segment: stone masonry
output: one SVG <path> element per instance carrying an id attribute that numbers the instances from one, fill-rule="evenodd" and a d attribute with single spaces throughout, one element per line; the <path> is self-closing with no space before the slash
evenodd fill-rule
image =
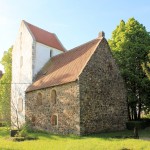
<path id="1" fill-rule="evenodd" d="M 48 131 L 48 132 L 52 133 L 61 134 L 75 134 L 79 135 L 80 133 L 80 112 L 79 91 L 79 87 L 77 82 L 73 82 L 67 84 L 50 88 L 36 91 L 30 92 L 26 94 L 26 120 L 31 127 L 35 129 Z M 51 118 L 54 114 L 58 116 L 58 125 L 54 126 L 51 123 Z M 38 93 L 42 93 L 42 104 L 41 106 L 37 106 L 37 97 Z M 56 104 L 53 103 L 51 98 L 51 94 L 52 90 L 56 90 Z M 35 126 L 33 126 L 33 116 L 34 118 L 34 122 Z"/>
<path id="2" fill-rule="evenodd" d="M 80 96 L 80 130 L 81 134 L 86 134 L 103 132 L 108 131 L 122 130 L 125 129 L 125 123 L 127 120 L 127 113 L 126 96 L 126 92 L 123 81 L 119 73 L 119 71 L 112 57 L 107 41 L 103 39 L 103 40 L 94 53 L 81 74 L 79 78 Z"/>
<path id="3" fill-rule="evenodd" d="M 121 76 L 113 58 L 109 47 L 107 41 L 103 38 L 81 72 L 77 80 L 72 82 L 60 85 L 38 90 L 26 92 L 26 121 L 31 127 L 35 129 L 47 131 L 51 133 L 62 134 L 72 134 L 81 135 L 95 133 L 113 131 L 121 130 L 125 129 L 125 124 L 127 120 L 127 115 L 126 92 L 123 80 Z M 54 104 L 53 99 L 54 95 L 51 92 L 55 90 L 56 92 L 56 101 Z M 42 100 L 42 104 L 38 105 L 38 94 Z"/>

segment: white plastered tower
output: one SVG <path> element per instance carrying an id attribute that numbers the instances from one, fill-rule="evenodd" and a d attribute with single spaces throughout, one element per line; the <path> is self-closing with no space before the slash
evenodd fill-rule
<path id="1" fill-rule="evenodd" d="M 56 48 L 52 46 L 52 48 L 50 45 L 46 45 L 37 40 L 32 32 L 32 30 L 30 30 L 29 23 L 22 21 L 19 30 L 16 41 L 13 47 L 12 56 L 12 75 L 11 96 L 11 124 L 13 129 L 17 128 L 21 126 L 25 123 L 25 92 L 28 86 L 32 83 L 34 78 L 36 75 L 50 58 L 51 57 L 63 52 L 63 51 Z M 33 30 L 34 28 L 38 31 L 45 31 L 40 29 L 37 27 L 33 26 Z"/>

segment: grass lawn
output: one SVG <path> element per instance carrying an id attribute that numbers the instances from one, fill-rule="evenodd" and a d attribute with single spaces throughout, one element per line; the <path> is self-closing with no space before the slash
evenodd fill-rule
<path id="1" fill-rule="evenodd" d="M 111 133 L 104 133 L 96 135 L 84 136 L 80 137 L 76 136 L 62 136 L 54 135 L 43 133 L 33 133 L 31 134 L 39 137 L 39 139 L 37 140 L 18 142 L 16 142 L 9 140 L 9 130 L 3 127 L 0 127 L 0 150 L 150 150 L 150 141 L 146 140 L 138 139 L 121 139 L 115 138 L 115 137 L 123 135 L 124 136 L 128 136 L 132 134 L 132 131 L 113 132 Z M 140 138 L 150 138 L 150 129 L 146 129 L 141 131 L 139 133 Z"/>

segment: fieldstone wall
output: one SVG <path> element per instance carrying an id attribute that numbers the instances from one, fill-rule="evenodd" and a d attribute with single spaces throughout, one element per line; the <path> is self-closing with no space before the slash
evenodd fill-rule
<path id="1" fill-rule="evenodd" d="M 125 123 L 127 120 L 127 111 L 126 96 L 126 92 L 123 81 L 120 75 L 117 67 L 111 54 L 107 41 L 104 38 L 102 41 L 81 74 L 79 78 L 80 92 L 80 128 L 81 134 L 86 134 L 102 132 L 109 131 L 117 130 L 121 130 L 125 129 Z"/>
<path id="2" fill-rule="evenodd" d="M 27 93 L 26 94 L 26 120 L 29 125 L 31 125 L 31 127 L 39 130 L 43 130 L 58 134 L 75 134 L 79 135 L 80 133 L 80 111 L 79 92 L 79 87 L 77 82 L 74 82 L 54 87 L 41 90 L 34 91 Z M 54 126 L 52 124 L 51 119 L 54 114 L 58 117 L 58 125 Z M 37 97 L 38 93 L 42 93 L 42 103 L 40 106 L 37 102 Z M 52 90 L 56 91 L 56 102 L 55 104 L 52 100 L 51 94 Z"/>

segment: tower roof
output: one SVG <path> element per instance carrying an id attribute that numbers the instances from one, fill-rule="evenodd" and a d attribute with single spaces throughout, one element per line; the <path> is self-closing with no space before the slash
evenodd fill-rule
<path id="1" fill-rule="evenodd" d="M 43 44 L 57 49 L 61 51 L 65 52 L 65 49 L 62 44 L 59 40 L 57 36 L 55 35 L 57 34 L 51 33 L 49 32 L 40 28 L 29 23 L 25 21 L 22 21 L 25 23 L 32 34 L 33 37 L 34 35 L 35 40 L 38 42 Z"/>

